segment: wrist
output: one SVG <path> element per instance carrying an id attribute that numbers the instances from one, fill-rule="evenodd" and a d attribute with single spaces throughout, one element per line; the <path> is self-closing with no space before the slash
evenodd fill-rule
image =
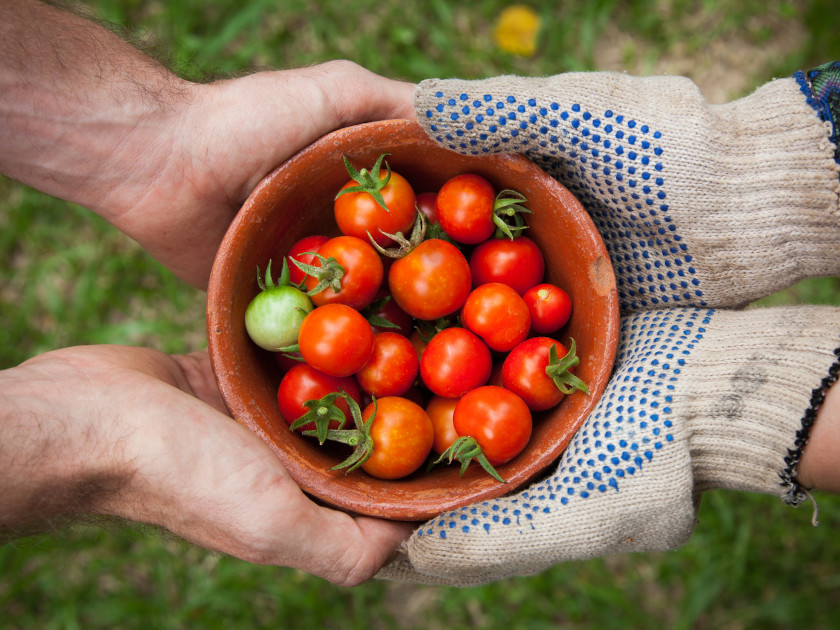
<path id="1" fill-rule="evenodd" d="M 67 375 L 77 370 L 71 353 L 47 353 L 0 373 L 0 398 L 3 402 L 0 430 L 0 494 L 3 498 L 3 509 L 0 513 L 0 532 L 15 535 L 87 514 L 99 513 L 104 502 L 122 490 L 130 476 L 128 466 L 121 458 L 124 439 L 117 432 L 110 418 L 100 414 L 84 389 L 74 386 Z"/>
<path id="2" fill-rule="evenodd" d="M 749 310 L 745 318 L 738 312 L 718 311 L 704 334 L 709 352 L 696 352 L 692 359 L 691 378 L 677 384 L 675 395 L 686 406 L 679 413 L 692 419 L 689 442 L 696 491 L 725 488 L 776 495 L 796 506 L 804 499 L 796 473 L 796 468 L 825 394 L 836 380 L 840 341 L 837 334 L 840 312 L 829 307 L 791 307 Z"/>
<path id="3" fill-rule="evenodd" d="M 165 167 L 171 151 L 171 137 L 192 94 L 194 85 L 181 79 L 109 31 L 92 22 L 40 2 L 13 2 L 0 5 L 0 35 L 8 44 L 0 58 L 0 138 L 0 172 L 51 195 L 88 207 L 110 220 L 136 202 L 136 197 L 148 194 L 148 184 Z"/>

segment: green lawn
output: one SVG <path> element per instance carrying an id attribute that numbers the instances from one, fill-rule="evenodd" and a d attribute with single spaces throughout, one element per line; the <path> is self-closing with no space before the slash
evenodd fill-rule
<path id="1" fill-rule="evenodd" d="M 150 530 L 116 524 L 105 527 L 83 526 L 22 540 L 0 547 L 0 627 L 5 628 L 407 628 L 755 628 L 836 628 L 840 614 L 840 548 L 835 539 L 840 520 L 840 497 L 818 496 L 820 527 L 811 526 L 811 505 L 793 511 L 772 498 L 717 491 L 705 496 L 696 535 L 679 551 L 602 559 L 559 566 L 537 576 L 461 590 L 373 582 L 354 589 L 341 589 L 294 570 L 257 566 L 213 555 Z M 543 15 L 538 52 L 531 58 L 515 57 L 496 49 L 492 39 L 493 21 L 507 2 L 294 0 L 220 0 L 96 0 L 85 3 L 100 16 L 117 23 L 187 76 L 194 78 L 244 72 L 262 67 L 296 67 L 342 56 L 380 73 L 414 81 L 433 76 L 480 77 L 512 72 L 534 75 L 603 68 L 688 73 L 717 98 L 737 98 L 762 81 L 840 56 L 840 19 L 834 1 L 715 0 L 531 2 Z M 203 348 L 203 295 L 175 279 L 131 241 L 88 212 L 0 178 L 0 356 L 0 369 L 51 348 L 86 343 L 143 343 L 174 352 Z M 840 286 L 834 278 L 804 282 L 764 303 L 819 302 L 840 304 Z"/>

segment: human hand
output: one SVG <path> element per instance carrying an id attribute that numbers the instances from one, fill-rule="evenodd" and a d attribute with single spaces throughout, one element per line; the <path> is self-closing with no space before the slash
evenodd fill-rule
<path id="1" fill-rule="evenodd" d="M 356 585 L 368 579 L 385 563 L 411 528 L 405 524 L 353 516 L 314 504 L 291 479 L 274 453 L 252 433 L 226 415 L 205 353 L 173 357 L 150 349 L 113 346 L 73 347 L 44 354 L 0 373 L 0 387 L 4 402 L 0 427 L 0 494 L 3 498 L 0 532 L 6 534 L 83 514 L 109 515 L 160 526 L 195 544 L 251 562 L 295 567 L 339 584 Z"/>
<path id="2" fill-rule="evenodd" d="M 178 121 L 163 140 L 162 148 L 169 156 L 163 168 L 140 179 L 141 189 L 114 207 L 120 211 L 113 224 L 140 242 L 150 253 L 178 275 L 197 286 L 205 287 L 215 252 L 229 224 L 251 191 L 268 172 L 293 154 L 332 130 L 366 121 L 413 117 L 413 85 L 380 77 L 351 62 L 337 61 L 301 69 L 259 73 L 226 81 L 189 87 L 193 94 Z"/>
<path id="3" fill-rule="evenodd" d="M 367 121 L 412 117 L 413 85 L 379 76 L 348 61 L 334 61 L 302 69 L 267 72 L 206 84 L 185 81 L 96 23 L 36 0 L 11 0 L 0 4 L 0 147 L 0 172 L 39 190 L 92 209 L 139 243 L 180 278 L 205 289 L 214 255 L 233 216 L 262 177 L 294 153 L 334 129 Z"/>
<path id="4" fill-rule="evenodd" d="M 686 80 L 593 74 L 527 80 L 508 77 L 478 82 L 428 81 L 417 92 L 418 118 L 441 144 L 462 152 L 520 151 L 531 157 L 575 192 L 592 215 L 611 253 L 624 313 L 676 304 L 707 307 L 645 310 L 623 317 L 615 372 L 598 405 L 575 436 L 554 471 L 521 493 L 444 514 L 420 527 L 405 546 L 406 559 L 385 568 L 380 577 L 462 585 L 539 572 L 555 563 L 629 551 L 673 549 L 692 532 L 701 492 L 717 487 L 776 494 L 795 505 L 805 497 L 796 479 L 798 462 L 824 395 L 837 378 L 840 310 L 814 307 L 736 311 L 710 309 L 738 305 L 807 276 L 836 273 L 838 241 L 837 172 L 826 130 L 793 82 L 777 82 L 746 101 L 719 108 L 704 106 Z M 781 130 L 762 124 L 765 115 Z"/>

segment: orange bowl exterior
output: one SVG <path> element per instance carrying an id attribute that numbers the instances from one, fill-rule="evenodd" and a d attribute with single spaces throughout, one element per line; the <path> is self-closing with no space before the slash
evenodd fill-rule
<path id="1" fill-rule="evenodd" d="M 617 345 L 619 316 L 615 279 L 608 254 L 595 226 L 577 199 L 565 188 L 524 157 L 513 154 L 466 156 L 439 148 L 414 121 L 396 120 L 362 124 L 333 132 L 293 156 L 263 179 L 235 217 L 218 251 L 208 288 L 207 325 L 210 357 L 221 393 L 232 416 L 267 442 L 302 489 L 318 501 L 350 512 L 396 520 L 426 520 L 450 509 L 504 495 L 534 479 L 556 460 L 592 409 L 609 381 Z M 294 242 L 309 234 L 337 235 L 332 202 L 336 191 L 349 179 L 341 157 L 345 156 L 357 167 L 370 167 L 381 153 L 388 153 L 390 167 L 410 180 L 416 192 L 435 191 L 450 177 L 466 171 L 484 176 L 499 190 L 509 188 L 525 194 L 530 210 L 528 236 L 540 245 L 546 261 L 545 281 L 560 285 L 571 297 L 574 309 L 560 341 L 574 337 L 581 360 L 575 371 L 590 387 L 590 395 L 579 392 L 566 396 L 557 408 L 535 415 L 533 435 L 524 452 L 498 470 L 508 483 L 500 484 L 475 464 L 461 478 L 459 465 L 442 466 L 395 481 L 378 480 L 359 470 L 349 473 L 329 470 L 347 454 L 291 432 L 279 411 L 276 397 L 281 373 L 273 357 L 250 342 L 244 327 L 245 308 L 258 291 L 257 266 L 264 270 L 269 259 L 279 260 Z"/>

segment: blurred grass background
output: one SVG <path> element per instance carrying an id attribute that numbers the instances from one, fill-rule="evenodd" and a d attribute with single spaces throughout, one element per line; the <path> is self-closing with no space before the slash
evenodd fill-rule
<path id="1" fill-rule="evenodd" d="M 835 541 L 840 519 L 840 497 L 818 496 L 820 527 L 812 527 L 810 505 L 794 511 L 772 498 L 717 491 L 704 497 L 696 534 L 676 552 L 615 557 L 559 566 L 539 575 L 463 590 L 373 582 L 354 589 L 341 589 L 295 570 L 256 566 L 214 555 L 147 529 L 129 525 L 81 526 L 0 546 L 0 628 L 418 628 L 837 628 L 840 621 L 840 548 Z M 91 0 L 79 5 L 116 24 L 191 79 L 236 74 L 263 68 L 290 68 L 337 58 L 349 58 L 381 74 L 416 81 L 430 76 L 476 78 L 505 73 L 540 75 L 574 70 L 623 69 L 640 75 L 664 72 L 692 76 L 711 102 L 722 102 L 746 94 L 758 83 L 840 57 L 840 18 L 834 0 L 720 0 L 609 0 L 529 2 L 542 18 L 535 54 L 524 58 L 503 51 L 493 42 L 493 25 L 508 1 L 302 0 Z M 85 210 L 0 178 L 0 369 L 48 349 L 86 343 L 148 344 L 174 353 L 204 348 L 203 294 L 177 281 L 134 243 Z M 840 304 L 840 286 L 836 279 L 813 279 L 764 300 L 764 304 L 815 302 Z"/>

